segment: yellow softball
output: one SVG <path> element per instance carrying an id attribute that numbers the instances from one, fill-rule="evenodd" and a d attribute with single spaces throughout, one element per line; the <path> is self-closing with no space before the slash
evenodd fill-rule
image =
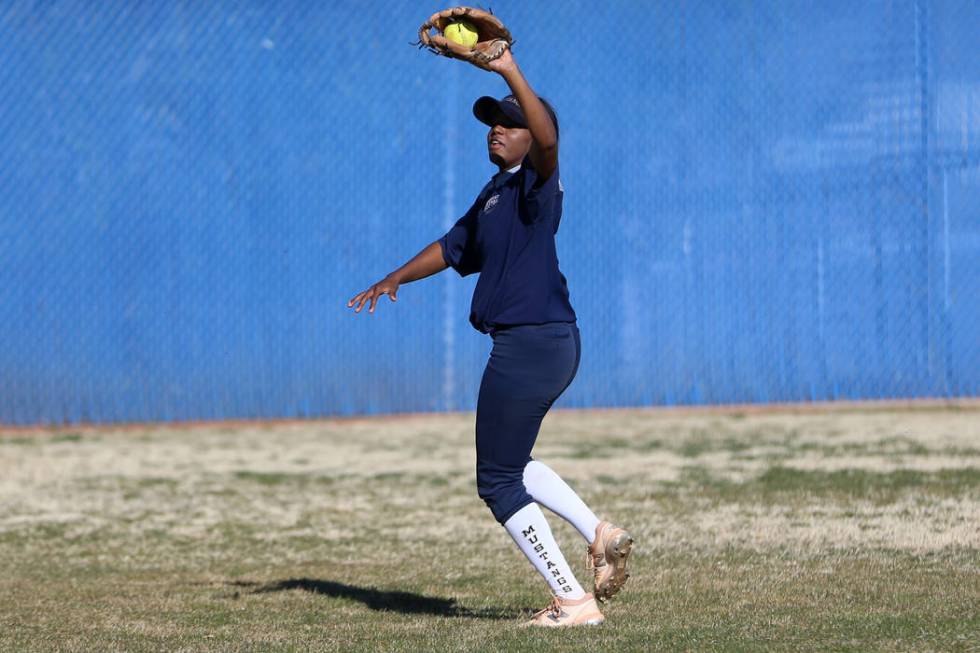
<path id="1" fill-rule="evenodd" d="M 445 37 L 451 41 L 469 47 L 471 47 L 478 42 L 478 33 L 476 28 L 471 22 L 461 20 L 453 22 L 446 26 L 444 33 Z"/>

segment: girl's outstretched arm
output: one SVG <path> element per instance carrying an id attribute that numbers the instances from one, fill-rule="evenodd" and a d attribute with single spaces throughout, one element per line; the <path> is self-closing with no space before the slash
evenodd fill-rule
<path id="1" fill-rule="evenodd" d="M 397 300 L 397 290 L 401 284 L 419 280 L 445 270 L 448 266 L 444 260 L 440 243 L 436 241 L 429 245 L 401 267 L 373 285 L 368 289 L 354 296 L 348 303 L 348 308 L 356 306 L 355 312 L 359 313 L 365 304 L 369 302 L 369 313 L 373 313 L 378 299 L 383 295 L 387 294 L 392 302 Z"/>
<path id="2" fill-rule="evenodd" d="M 540 180 L 547 180 L 558 166 L 558 139 L 554 125 L 548 112 L 521 72 L 509 48 L 500 57 L 490 62 L 488 67 L 502 76 L 519 102 L 525 116 L 533 141 L 528 155 Z"/>

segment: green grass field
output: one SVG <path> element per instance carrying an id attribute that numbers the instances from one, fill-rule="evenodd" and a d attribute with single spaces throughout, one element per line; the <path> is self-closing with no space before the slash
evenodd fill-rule
<path id="1" fill-rule="evenodd" d="M 647 411 L 556 412 L 547 418 L 534 455 L 560 472 L 600 515 L 629 527 L 637 539 L 632 581 L 608 607 L 604 626 L 560 632 L 518 629 L 521 620 L 548 602 L 547 589 L 474 493 L 473 415 L 445 415 L 264 426 L 32 433 L 0 434 L 0 651 L 751 651 L 980 651 L 980 405 L 966 404 L 943 408 L 844 408 L 804 412 L 746 413 Z M 585 542 L 555 516 L 551 527 L 585 585 Z"/>

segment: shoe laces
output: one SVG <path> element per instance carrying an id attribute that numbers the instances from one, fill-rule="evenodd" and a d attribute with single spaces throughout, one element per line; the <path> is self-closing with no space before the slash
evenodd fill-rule
<path id="1" fill-rule="evenodd" d="M 560 617 L 562 612 L 562 608 L 560 600 L 557 596 L 553 597 L 553 598 L 546 611 L 551 613 L 556 617 Z"/>
<path id="2" fill-rule="evenodd" d="M 594 552 L 591 546 L 587 548 L 587 557 L 586 559 L 587 569 L 595 573 L 599 573 L 599 568 L 605 566 L 605 556 L 603 552 Z"/>
<path id="3" fill-rule="evenodd" d="M 534 615 L 534 619 L 550 613 L 556 617 L 561 617 L 562 609 L 560 601 L 558 597 L 554 596 L 548 606 Z"/>

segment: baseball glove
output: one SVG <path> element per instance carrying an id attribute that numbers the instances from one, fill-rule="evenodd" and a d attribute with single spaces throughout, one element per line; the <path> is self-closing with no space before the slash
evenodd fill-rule
<path id="1" fill-rule="evenodd" d="M 483 10 L 467 7 L 457 7 L 443 10 L 432 15 L 419 29 L 419 47 L 425 47 L 435 54 L 464 60 L 487 70 L 489 63 L 502 55 L 506 49 L 513 45 L 513 39 L 509 31 L 500 20 L 491 13 Z M 445 37 L 444 30 L 450 23 L 465 20 L 476 28 L 478 35 L 477 43 L 471 47 L 456 43 Z M 431 34 L 432 28 L 438 31 Z"/>

